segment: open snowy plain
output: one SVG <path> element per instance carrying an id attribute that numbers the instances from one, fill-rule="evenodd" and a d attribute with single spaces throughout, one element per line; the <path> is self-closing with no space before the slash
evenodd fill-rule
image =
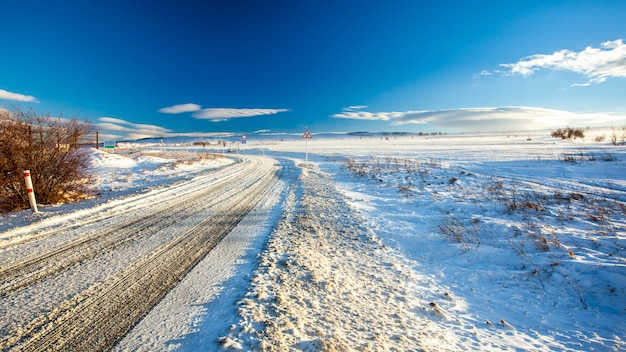
<path id="1" fill-rule="evenodd" d="M 298 137 L 251 137 L 239 153 L 228 153 L 214 143 L 204 147 L 167 144 L 125 143 L 112 154 L 94 150 L 93 161 L 99 197 L 76 204 L 40 207 L 40 215 L 26 211 L 4 214 L 0 220 L 0 249 L 3 271 L 21 251 L 41 251 L 35 239 L 73 222 L 79 230 L 84 216 L 98 212 L 112 214 L 109 225 L 137 208 L 149 209 L 174 200 L 165 194 L 192 194 L 192 187 L 217 187 L 217 177 L 246 179 L 247 189 L 270 177 L 247 178 L 243 176 L 261 168 L 276 177 L 226 236 L 116 342 L 115 351 L 279 350 L 378 351 L 536 350 L 607 351 L 626 350 L 626 147 L 595 141 L 595 136 L 610 136 L 611 131 L 589 130 L 585 139 L 572 141 L 550 138 L 549 131 L 530 133 L 417 136 L 380 135 L 314 136 L 308 143 L 308 164 L 304 164 L 305 142 Z M 18 349 L 39 314 L 53 314 L 53 302 L 69 300 L 50 279 L 0 297 L 3 320 L 0 330 L 2 346 Z M 99 281 L 108 281 L 106 271 L 78 260 L 54 275 L 72 276 L 71 291 L 81 295 Z M 108 266 L 131 265 L 140 251 L 167 239 L 167 230 L 130 241 L 142 244 L 109 259 Z M 174 227 L 184 232 L 219 208 L 200 208 Z M 186 200 L 177 207 L 201 207 L 194 201 Z M 214 202 L 217 195 L 206 193 L 206 202 Z M 30 306 L 47 306 L 41 313 Z M 55 237 L 69 236 L 63 230 Z"/>

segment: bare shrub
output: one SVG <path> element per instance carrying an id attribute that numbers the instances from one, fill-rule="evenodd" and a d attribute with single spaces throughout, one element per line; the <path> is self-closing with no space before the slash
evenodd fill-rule
<path id="1" fill-rule="evenodd" d="M 565 162 L 569 162 L 574 163 L 587 161 L 592 162 L 597 161 L 597 157 L 595 155 L 591 153 L 589 154 L 585 154 L 585 153 L 581 151 L 576 151 L 578 152 L 567 153 L 563 154 L 563 159 Z"/>
<path id="2" fill-rule="evenodd" d="M 403 192 L 405 195 L 409 195 L 412 191 L 411 186 L 409 185 L 404 185 L 398 184 L 398 187 L 399 191 Z"/>
<path id="3" fill-rule="evenodd" d="M 460 219 L 450 213 L 441 223 L 437 225 L 440 232 L 446 240 L 460 244 L 467 250 L 473 247 L 477 247 L 482 243 L 481 239 L 480 218 L 464 219 L 466 220 Z"/>
<path id="4" fill-rule="evenodd" d="M 606 152 L 605 153 L 604 155 L 600 157 L 601 160 L 607 162 L 611 162 L 618 161 L 618 158 L 614 155 L 610 153 Z"/>
<path id="5" fill-rule="evenodd" d="M 554 131 L 551 132 L 551 136 L 555 138 L 568 139 L 584 138 L 585 137 L 584 130 L 580 128 L 574 128 L 569 127 L 562 129 L 558 129 Z"/>
<path id="6" fill-rule="evenodd" d="M 611 136 L 611 141 L 613 145 L 626 145 L 626 126 L 622 127 L 621 133 L 615 130 L 615 128 L 612 128 L 613 132 Z"/>
<path id="7" fill-rule="evenodd" d="M 31 171 L 34 191 L 39 204 L 54 204 L 69 201 L 83 197 L 88 194 L 89 175 L 87 171 L 89 166 L 89 155 L 87 150 L 81 146 L 90 130 L 90 125 L 85 122 L 80 122 L 75 119 L 69 120 L 38 114 L 30 110 L 26 111 L 16 108 L 12 111 L 4 110 L 0 117 L 0 209 L 5 210 L 23 209 L 28 207 L 28 197 L 21 172 L 26 169 Z"/>
<path id="8" fill-rule="evenodd" d="M 531 237 L 537 249 L 538 249 L 545 252 L 549 250 L 549 244 L 547 238 L 539 234 L 534 234 L 532 233 L 528 236 Z"/>

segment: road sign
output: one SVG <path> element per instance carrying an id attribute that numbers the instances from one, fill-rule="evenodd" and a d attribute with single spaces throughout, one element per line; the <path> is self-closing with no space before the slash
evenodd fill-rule
<path id="1" fill-rule="evenodd" d="M 312 136 L 309 130 L 307 128 L 302 136 L 303 139 L 305 139 L 305 149 L 305 163 L 308 164 L 308 139 L 311 139 L 312 137 Z"/>
<path id="2" fill-rule="evenodd" d="M 114 150 L 115 148 L 115 141 L 104 141 L 104 149 L 107 150 Z"/>
<path id="3" fill-rule="evenodd" d="M 247 136 L 243 135 L 241 141 L 242 144 L 246 144 L 246 137 Z"/>

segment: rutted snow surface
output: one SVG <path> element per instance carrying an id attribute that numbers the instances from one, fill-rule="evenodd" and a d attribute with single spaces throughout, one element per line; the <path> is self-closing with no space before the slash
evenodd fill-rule
<path id="1" fill-rule="evenodd" d="M 285 191 L 286 183 L 280 180 L 270 192 L 271 196 L 262 201 L 181 281 L 179 285 L 172 289 L 160 303 L 142 319 L 124 339 L 115 347 L 114 351 L 152 351 L 197 350 L 197 346 L 214 346 L 220 333 L 228 329 L 230 323 L 238 318 L 234 306 L 249 283 L 250 275 L 257 263 L 257 249 L 263 246 L 272 227 L 278 219 L 281 209 L 279 201 Z"/>
<path id="2" fill-rule="evenodd" d="M 293 190 L 288 200 L 288 208 L 273 234 L 264 253 L 248 294 L 238 305 L 243 318 L 230 334 L 222 339 L 223 346 L 239 349 L 301 350 L 385 350 L 392 346 L 398 350 L 411 350 L 419 346 L 427 348 L 430 340 L 450 341 L 455 337 L 440 327 L 430 323 L 430 319 L 449 320 L 444 308 L 452 303 L 441 296 L 439 301 L 430 303 L 413 294 L 418 286 L 433 287 L 428 278 L 412 271 L 394 253 L 383 246 L 374 234 L 363 226 L 363 222 L 340 196 L 327 175 L 315 168 L 302 174 L 300 190 Z M 302 192 L 300 204 L 298 200 L 297 192 Z"/>

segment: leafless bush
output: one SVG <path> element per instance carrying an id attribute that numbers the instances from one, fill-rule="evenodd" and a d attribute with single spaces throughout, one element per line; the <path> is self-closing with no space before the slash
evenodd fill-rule
<path id="1" fill-rule="evenodd" d="M 530 233 L 529 236 L 533 241 L 537 249 L 546 252 L 549 250 L 549 244 L 547 238 L 540 234 L 538 234 Z"/>
<path id="2" fill-rule="evenodd" d="M 437 225 L 440 232 L 446 240 L 460 244 L 467 250 L 473 247 L 477 247 L 482 243 L 481 239 L 480 218 L 476 217 L 464 220 L 457 217 L 450 213 L 441 223 Z"/>
<path id="3" fill-rule="evenodd" d="M 611 141 L 613 145 L 626 145 L 626 126 L 622 127 L 621 133 L 615 130 L 615 128 L 612 128 L 613 132 L 611 136 Z"/>
<path id="4" fill-rule="evenodd" d="M 558 129 L 554 131 L 551 132 L 551 136 L 557 138 L 566 139 L 570 139 L 583 138 L 585 137 L 583 129 L 567 127 L 568 128 L 562 129 Z"/>
<path id="5" fill-rule="evenodd" d="M 618 158 L 614 155 L 610 153 L 606 152 L 600 158 L 600 160 L 607 162 L 611 162 L 618 161 Z"/>
<path id="6" fill-rule="evenodd" d="M 89 175 L 87 171 L 89 166 L 89 156 L 87 150 L 81 146 L 90 131 L 89 123 L 50 117 L 50 115 L 42 115 L 30 110 L 24 111 L 16 107 L 13 111 L 3 110 L 0 117 L 0 209 L 5 210 L 23 209 L 28 207 L 28 196 L 25 189 L 22 171 L 26 169 L 31 171 L 34 191 L 39 204 L 54 204 L 84 197 L 88 192 Z"/>
<path id="7" fill-rule="evenodd" d="M 585 153 L 581 151 L 577 151 L 577 152 L 568 153 L 564 153 L 563 156 L 563 161 L 572 163 L 583 162 L 587 161 L 590 162 L 598 161 L 598 157 L 594 154 L 593 153 L 585 154 Z M 601 156 L 600 160 L 605 161 L 611 161 L 609 160 L 605 160 L 605 158 Z"/>

